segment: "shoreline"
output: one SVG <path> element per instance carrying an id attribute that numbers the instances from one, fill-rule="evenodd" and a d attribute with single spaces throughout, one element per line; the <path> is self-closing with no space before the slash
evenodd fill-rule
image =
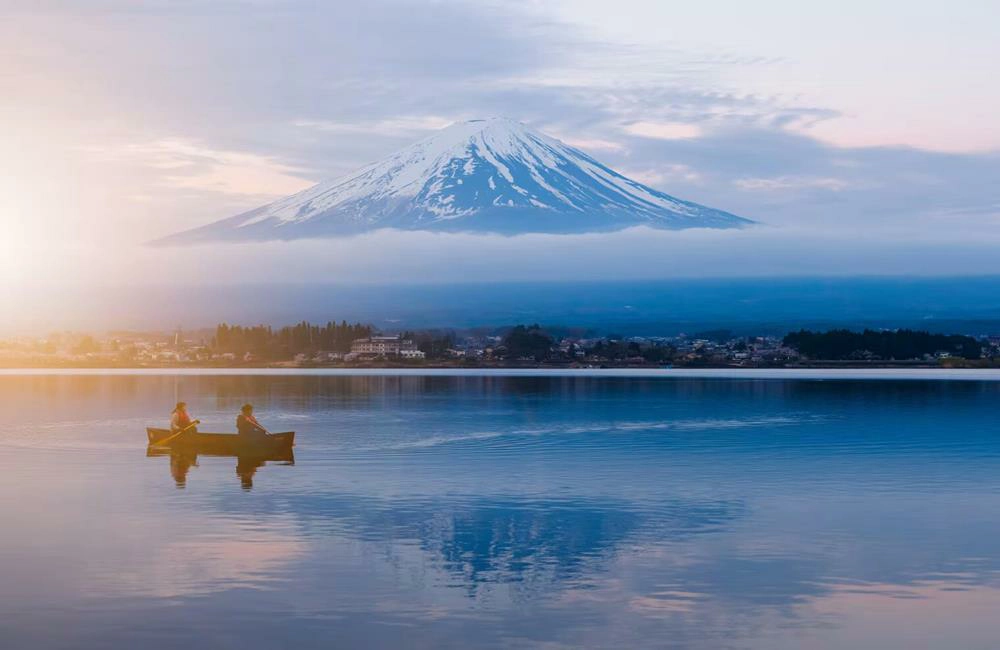
<path id="1" fill-rule="evenodd" d="M 721 368 L 457 368 L 451 367 L 389 368 L 276 368 L 171 367 L 161 368 L 0 368 L 1 376 L 228 376 L 433 377 L 545 377 L 644 378 L 780 380 L 784 379 L 815 380 L 891 380 L 1000 381 L 1000 368 Z"/>

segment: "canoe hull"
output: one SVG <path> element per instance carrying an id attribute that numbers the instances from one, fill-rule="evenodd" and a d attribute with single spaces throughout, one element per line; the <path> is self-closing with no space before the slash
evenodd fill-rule
<path id="1" fill-rule="evenodd" d="M 172 433 L 167 429 L 147 427 L 148 446 L 175 449 L 186 449 L 209 455 L 253 455 L 258 454 L 267 455 L 290 449 L 294 446 L 294 432 L 270 433 L 266 437 L 246 439 L 236 434 L 218 433 L 184 433 L 161 446 L 160 442 L 170 437 Z"/>

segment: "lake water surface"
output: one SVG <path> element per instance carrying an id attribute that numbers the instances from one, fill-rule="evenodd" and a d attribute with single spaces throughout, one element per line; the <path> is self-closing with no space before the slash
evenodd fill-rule
<path id="1" fill-rule="evenodd" d="M 1000 621 L 1000 381 L 935 381 L 909 375 L 864 381 L 831 374 L 715 377 L 656 374 L 330 374 L 17 373 L 0 373 L 0 648 L 514 648 L 997 648 Z M 144 426 L 164 426 L 177 399 L 185 399 L 204 430 L 231 431 L 238 407 L 249 400 L 269 429 L 297 431 L 294 461 L 247 465 L 235 458 L 147 456 Z"/>

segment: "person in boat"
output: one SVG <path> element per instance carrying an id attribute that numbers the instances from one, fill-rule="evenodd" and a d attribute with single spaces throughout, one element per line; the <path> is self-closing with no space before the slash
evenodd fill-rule
<path id="1" fill-rule="evenodd" d="M 170 428 L 172 435 L 187 428 L 189 432 L 197 432 L 196 425 L 201 422 L 198 420 L 193 420 L 187 412 L 187 404 L 182 401 L 177 403 L 171 415 Z"/>
<path id="2" fill-rule="evenodd" d="M 238 435 L 246 439 L 262 438 L 267 435 L 267 431 L 257 420 L 253 414 L 253 406 L 248 403 L 241 406 L 241 411 L 236 420 Z"/>

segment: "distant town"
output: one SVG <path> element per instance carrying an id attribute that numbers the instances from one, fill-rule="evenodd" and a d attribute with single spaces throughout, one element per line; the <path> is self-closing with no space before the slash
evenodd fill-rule
<path id="1" fill-rule="evenodd" d="M 522 325 L 491 330 L 448 331 L 440 330 L 382 332 L 367 324 L 331 323 L 316 325 L 304 322 L 288 327 L 218 325 L 214 330 L 160 332 L 108 332 L 101 335 L 67 332 L 0 340 L 0 368 L 82 367 L 87 368 L 252 367 L 295 368 L 338 367 L 476 367 L 660 368 L 664 367 L 755 368 L 894 366 L 943 367 L 1000 367 L 1000 335 L 946 335 L 910 330 L 843 330 L 791 332 L 784 336 L 737 336 L 725 329 L 670 336 L 641 336 L 595 335 L 563 328 Z"/>

